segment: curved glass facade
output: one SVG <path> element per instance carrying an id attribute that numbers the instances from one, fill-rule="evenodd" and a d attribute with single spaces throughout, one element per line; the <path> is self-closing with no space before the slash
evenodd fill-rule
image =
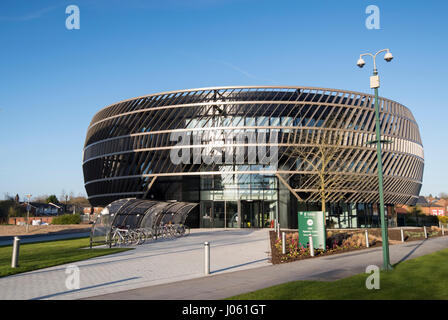
<path id="1" fill-rule="evenodd" d="M 201 201 L 200 211 L 201 227 L 269 227 L 271 222 L 277 217 L 278 211 L 278 186 L 276 176 L 253 174 L 225 174 L 221 175 L 200 176 L 200 203 Z"/>

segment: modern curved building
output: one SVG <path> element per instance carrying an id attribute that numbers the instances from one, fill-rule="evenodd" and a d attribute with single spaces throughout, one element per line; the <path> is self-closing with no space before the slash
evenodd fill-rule
<path id="1" fill-rule="evenodd" d="M 95 206 L 104 206 L 118 199 L 131 197 L 153 200 L 172 200 L 200 203 L 190 214 L 188 223 L 193 227 L 267 227 L 277 216 L 282 227 L 297 228 L 297 211 L 320 210 L 320 198 L 325 195 L 327 206 L 327 225 L 336 228 L 375 227 L 381 223 L 378 214 L 378 180 L 376 170 L 376 146 L 368 143 L 375 140 L 374 97 L 368 94 L 342 90 L 305 87 L 256 86 L 252 87 L 218 87 L 164 92 L 126 100 L 107 106 L 96 113 L 89 125 L 83 153 L 83 168 L 86 188 L 90 203 Z M 388 142 L 382 144 L 385 199 L 390 226 L 396 222 L 392 204 L 414 204 L 418 198 L 422 181 L 424 162 L 423 148 L 417 123 L 409 109 L 393 100 L 379 98 L 382 139 Z M 242 152 L 244 157 L 236 158 Z"/>

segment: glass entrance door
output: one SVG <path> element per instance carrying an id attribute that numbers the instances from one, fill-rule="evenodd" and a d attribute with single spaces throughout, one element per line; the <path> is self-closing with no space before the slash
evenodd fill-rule
<path id="1" fill-rule="evenodd" d="M 241 227 L 244 228 L 259 228 L 260 226 L 260 220 L 262 216 L 262 201 L 257 200 L 251 201 L 242 200 L 241 203 L 241 212 L 242 222 Z"/>
<path id="2" fill-rule="evenodd" d="M 276 201 L 268 201 L 256 200 L 252 201 L 242 200 L 241 203 L 241 216 L 242 220 L 241 227 L 244 228 L 269 228 L 272 220 L 274 219 L 276 211 Z"/>
<path id="3" fill-rule="evenodd" d="M 274 225 L 273 224 L 276 217 L 277 209 L 277 201 L 265 201 L 263 202 L 264 208 L 263 215 L 263 219 L 262 223 L 264 228 L 269 228 Z"/>
<path id="4" fill-rule="evenodd" d="M 213 228 L 224 228 L 225 220 L 224 215 L 225 217 L 225 202 L 223 201 L 214 201 L 213 204 L 213 220 L 212 218 L 213 224 Z"/>
<path id="5" fill-rule="evenodd" d="M 226 227 L 231 228 L 239 228 L 238 210 L 238 206 L 237 201 L 202 201 L 200 205 L 200 228 L 222 228 Z"/>
<path id="6" fill-rule="evenodd" d="M 277 201 L 271 201 L 255 200 L 251 201 L 245 200 L 240 200 L 240 206 L 238 205 L 238 201 L 202 201 L 200 205 L 200 228 L 240 228 L 269 228 L 272 221 L 275 219 L 277 207 Z M 240 212 L 238 212 L 238 207 L 240 207 Z"/>
<path id="7" fill-rule="evenodd" d="M 200 205 L 200 227 L 203 228 L 213 228 L 213 202 L 211 201 L 202 201 Z"/>
<path id="8" fill-rule="evenodd" d="M 254 225 L 253 224 L 253 205 L 252 201 L 247 201 L 241 200 L 241 219 L 242 219 L 241 223 L 241 227 L 244 228 L 249 228 Z"/>
<path id="9" fill-rule="evenodd" d="M 238 215 L 238 205 L 237 201 L 227 201 L 225 202 L 226 206 L 226 227 L 229 228 L 238 228 L 240 227 Z"/>

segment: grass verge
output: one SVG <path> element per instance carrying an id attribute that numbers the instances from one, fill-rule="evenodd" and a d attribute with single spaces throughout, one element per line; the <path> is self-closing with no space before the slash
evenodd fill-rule
<path id="1" fill-rule="evenodd" d="M 130 248 L 92 249 L 82 249 L 89 246 L 90 242 L 89 237 L 83 238 L 24 244 L 20 245 L 19 256 L 19 268 L 11 268 L 12 246 L 0 247 L 0 277 L 2 277 L 15 274 L 44 268 L 83 260 L 115 253 L 131 250 Z"/>
<path id="2" fill-rule="evenodd" d="M 385 272 L 381 271 L 380 276 L 380 290 L 368 290 L 365 285 L 368 274 L 360 274 L 350 277 L 330 282 L 322 281 L 297 281 L 287 283 L 228 298 L 232 300 L 331 300 L 337 299 L 348 300 L 367 300 L 377 299 L 388 300 L 417 299 L 444 300 L 448 299 L 448 249 L 439 251 L 394 265 L 394 271 Z"/>

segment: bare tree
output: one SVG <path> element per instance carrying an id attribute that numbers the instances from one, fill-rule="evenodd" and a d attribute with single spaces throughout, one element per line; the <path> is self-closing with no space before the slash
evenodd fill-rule
<path id="1" fill-rule="evenodd" d="M 8 192 L 5 192 L 4 195 L 4 200 L 11 201 L 15 200 L 14 199 L 13 195 L 12 197 Z"/>
<path id="2" fill-rule="evenodd" d="M 45 203 L 47 198 L 50 196 L 46 194 L 42 194 L 44 195 L 40 195 L 33 197 L 33 201 L 36 202 Z"/>
<path id="3" fill-rule="evenodd" d="M 297 174 L 292 176 L 299 179 L 294 183 L 302 186 L 299 188 L 292 187 L 293 191 L 303 189 L 309 190 L 314 189 L 319 196 L 324 217 L 326 220 L 326 203 L 329 199 L 335 202 L 343 200 L 348 194 L 352 193 L 363 184 L 363 176 L 358 174 L 353 174 L 356 169 L 350 156 L 350 150 L 344 147 L 347 143 L 348 136 L 347 132 L 340 129 L 344 128 L 348 121 L 345 116 L 341 113 L 324 117 L 327 119 L 320 126 L 319 130 L 297 130 L 296 134 L 290 136 L 292 140 L 289 147 L 285 151 L 286 155 L 295 162 Z M 301 200 L 297 193 L 294 193 L 296 197 Z M 303 176 L 308 176 L 304 180 Z"/>
<path id="4" fill-rule="evenodd" d="M 68 199 L 68 195 L 65 190 L 66 189 L 62 189 L 61 193 L 59 197 L 60 201 L 64 203 L 65 204 L 67 204 Z"/>
<path id="5" fill-rule="evenodd" d="M 439 194 L 439 198 L 444 199 L 448 199 L 448 193 L 442 192 Z"/>
<path id="6" fill-rule="evenodd" d="M 299 144 L 289 148 L 288 154 L 292 159 L 296 159 L 297 167 L 297 171 L 302 171 L 309 172 L 317 176 L 313 181 L 319 192 L 321 203 L 321 209 L 326 219 L 326 203 L 329 196 L 334 191 L 339 189 L 349 181 L 347 175 L 341 174 L 342 170 L 345 166 L 343 159 L 344 150 L 341 146 L 344 138 L 344 133 L 338 130 L 323 130 L 325 131 L 309 135 L 304 143 Z"/>
<path id="7" fill-rule="evenodd" d="M 69 203 L 73 205 L 75 205 L 85 207 L 90 207 L 90 204 L 87 198 L 81 195 L 76 197 L 74 196 L 70 197 Z"/>

